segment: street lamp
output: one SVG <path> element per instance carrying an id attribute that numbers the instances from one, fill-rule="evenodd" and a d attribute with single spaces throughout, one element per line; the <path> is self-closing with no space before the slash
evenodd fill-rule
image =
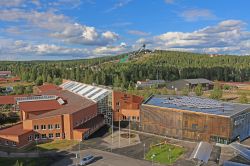
<path id="1" fill-rule="evenodd" d="M 145 146 L 146 146 L 144 142 L 143 146 L 144 150 L 144 160 L 145 158 Z"/>
<path id="2" fill-rule="evenodd" d="M 80 147 L 81 139 L 79 139 L 79 166 L 81 162 L 80 151 Z"/>

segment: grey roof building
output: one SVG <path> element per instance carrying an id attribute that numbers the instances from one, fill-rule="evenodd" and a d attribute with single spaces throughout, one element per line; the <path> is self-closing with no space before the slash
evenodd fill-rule
<path id="1" fill-rule="evenodd" d="M 136 86 L 137 88 L 152 87 L 152 86 L 165 84 L 167 82 L 164 80 L 147 80 L 145 81 L 137 81 Z"/>
<path id="2" fill-rule="evenodd" d="M 184 96 L 164 95 L 155 95 L 146 100 L 141 106 L 140 121 L 143 131 L 160 135 L 172 137 L 179 139 L 184 139 L 200 141 L 213 142 L 228 144 L 237 139 L 241 141 L 249 137 L 250 135 L 250 104 L 239 104 L 219 101 L 205 98 Z"/>
<path id="3" fill-rule="evenodd" d="M 181 90 L 185 88 L 191 89 L 195 88 L 198 84 L 201 84 L 204 90 L 208 90 L 213 88 L 213 82 L 209 80 L 202 78 L 198 78 L 196 79 L 182 79 L 171 82 L 167 84 L 167 88 L 169 89 L 176 90 Z"/>

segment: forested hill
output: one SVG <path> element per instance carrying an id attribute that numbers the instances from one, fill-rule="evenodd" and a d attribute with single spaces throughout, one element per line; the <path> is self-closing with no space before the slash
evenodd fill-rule
<path id="1" fill-rule="evenodd" d="M 157 74 L 159 79 L 170 80 L 176 80 L 182 78 L 206 78 L 212 80 L 237 81 L 250 81 L 250 56 L 234 56 L 230 55 L 226 56 L 219 56 L 211 57 L 207 55 L 183 52 L 165 51 L 154 51 L 156 52 L 145 54 L 141 54 L 137 57 L 127 61 L 127 62 L 122 63 L 118 60 L 126 56 L 126 54 L 117 56 L 82 60 L 60 61 L 42 61 L 20 62 L 0 62 L 0 70 L 10 70 L 21 77 L 23 80 L 30 81 L 41 80 L 44 82 L 51 82 L 56 79 L 64 78 L 88 83 L 93 83 L 105 85 L 113 85 L 117 87 L 125 87 L 132 86 L 137 80 L 152 79 L 157 79 Z"/>

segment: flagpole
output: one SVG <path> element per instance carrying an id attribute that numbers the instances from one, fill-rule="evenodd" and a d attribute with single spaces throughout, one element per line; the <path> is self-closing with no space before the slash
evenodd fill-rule
<path id="1" fill-rule="evenodd" d="M 129 146 L 130 144 L 130 140 L 131 142 L 130 137 L 130 115 L 129 118 Z"/>
<path id="2" fill-rule="evenodd" d="M 119 149 L 120 147 L 120 113 L 118 113 L 119 123 Z"/>

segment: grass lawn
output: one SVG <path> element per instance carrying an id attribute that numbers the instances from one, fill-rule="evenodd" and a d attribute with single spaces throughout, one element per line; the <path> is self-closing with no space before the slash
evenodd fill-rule
<path id="1" fill-rule="evenodd" d="M 25 147 L 25 151 L 37 151 L 35 150 L 42 151 L 50 151 L 54 150 L 56 151 L 61 150 L 65 150 L 70 148 L 75 145 L 79 143 L 78 141 L 70 140 L 55 140 L 55 141 L 44 143 L 34 144 L 26 148 Z"/>
<path id="2" fill-rule="evenodd" d="M 52 158 L 48 158 L 40 157 L 38 158 L 0 158 L 0 165 L 5 166 L 14 166 L 18 165 L 17 163 L 17 159 L 19 164 L 21 166 L 37 166 L 50 165 L 56 161 Z"/>
<path id="3" fill-rule="evenodd" d="M 169 164 L 173 163 L 184 153 L 184 149 L 180 147 L 175 146 L 167 144 L 162 144 L 164 145 L 155 146 L 150 149 L 147 153 L 145 157 L 146 157 L 146 160 L 152 161 L 152 158 L 151 158 L 153 154 L 155 155 L 154 160 L 153 158 L 154 162 L 155 162 L 163 164 Z"/>

